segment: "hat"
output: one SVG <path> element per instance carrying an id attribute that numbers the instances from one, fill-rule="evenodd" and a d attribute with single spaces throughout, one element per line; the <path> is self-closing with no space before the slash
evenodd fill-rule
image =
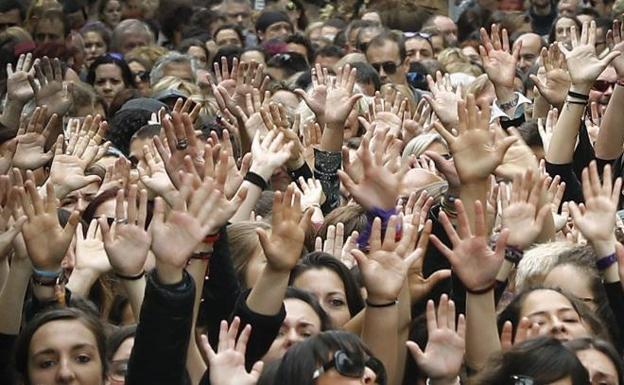
<path id="1" fill-rule="evenodd" d="M 168 108 L 167 105 L 158 100 L 151 98 L 136 98 L 130 100 L 123 104 L 123 105 L 119 111 L 134 110 L 140 110 L 157 113 L 161 108 Z"/>
<path id="2" fill-rule="evenodd" d="M 277 11 L 263 11 L 260 15 L 256 21 L 255 26 L 256 31 L 264 32 L 267 28 L 273 24 L 280 22 L 286 22 L 292 24 L 287 14 Z"/>
<path id="3" fill-rule="evenodd" d="M 184 100 L 188 99 L 188 97 L 189 96 L 177 89 L 173 89 L 167 88 L 153 95 L 153 98 L 159 100 L 157 101 L 165 102 L 170 99 L 176 99 L 180 98 Z"/>

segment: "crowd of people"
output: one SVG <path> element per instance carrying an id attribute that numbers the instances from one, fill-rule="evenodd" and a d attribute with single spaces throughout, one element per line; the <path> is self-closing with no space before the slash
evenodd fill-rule
<path id="1" fill-rule="evenodd" d="M 345 0 L 0 0 L 0 384 L 13 385 L 256 385 L 419 385 L 624 385 L 624 199 L 621 192 L 624 173 L 624 0 L 457 1 Z"/>

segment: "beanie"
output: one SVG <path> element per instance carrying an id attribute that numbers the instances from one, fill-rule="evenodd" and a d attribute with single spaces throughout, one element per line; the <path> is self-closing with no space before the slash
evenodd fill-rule
<path id="1" fill-rule="evenodd" d="M 277 11 L 266 11 L 262 12 L 256 21 L 255 26 L 256 31 L 263 32 L 271 25 L 280 22 L 286 22 L 292 24 L 287 14 Z"/>

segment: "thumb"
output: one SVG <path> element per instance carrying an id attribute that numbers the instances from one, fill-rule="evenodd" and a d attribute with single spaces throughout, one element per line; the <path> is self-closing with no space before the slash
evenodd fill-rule
<path id="1" fill-rule="evenodd" d="M 612 52 L 607 55 L 607 56 L 600 60 L 601 64 L 606 67 L 612 61 L 622 53 L 619 51 L 612 51 Z"/>
<path id="2" fill-rule="evenodd" d="M 256 232 L 260 242 L 260 244 L 266 256 L 270 254 L 269 251 L 271 248 L 271 243 L 269 237 L 267 233 L 264 229 L 258 228 L 257 227 Z"/>
<path id="3" fill-rule="evenodd" d="M 499 158 L 501 161 L 503 159 L 505 154 L 510 147 L 518 140 L 518 138 L 514 136 L 508 136 L 502 140 L 497 142 L 497 150 Z"/>
<path id="4" fill-rule="evenodd" d="M 412 356 L 417 363 L 422 362 L 423 359 L 424 361 L 425 356 L 423 352 L 418 345 L 418 344 L 412 341 L 408 341 L 407 340 L 406 345 L 410 352 Z"/>
<path id="5" fill-rule="evenodd" d="M 537 87 L 540 92 L 544 89 L 545 85 L 539 78 L 539 77 L 533 74 L 529 75 L 531 82 L 532 80 Z"/>
<path id="6" fill-rule="evenodd" d="M 17 220 L 13 225 L 6 233 L 8 233 L 10 238 L 12 239 L 20 232 L 22 227 L 27 220 L 27 216 L 22 216 L 17 219 Z"/>
<path id="7" fill-rule="evenodd" d="M 295 94 L 296 94 L 302 98 L 308 107 L 310 106 L 310 100 L 308 95 L 303 89 L 299 89 L 299 88 L 294 90 Z"/>
<path id="8" fill-rule="evenodd" d="M 80 222 L 80 214 L 78 210 L 74 210 L 71 214 L 65 227 L 63 230 L 63 238 L 69 243 L 73 237 L 75 233 L 77 227 Z"/>
<path id="9" fill-rule="evenodd" d="M 449 269 L 443 269 L 435 272 L 428 277 L 425 281 L 426 285 L 426 289 L 427 291 L 431 291 L 438 283 L 446 279 L 451 277 L 451 270 Z"/>

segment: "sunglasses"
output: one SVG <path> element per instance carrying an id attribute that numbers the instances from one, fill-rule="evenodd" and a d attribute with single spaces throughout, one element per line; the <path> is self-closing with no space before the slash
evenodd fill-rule
<path id="1" fill-rule="evenodd" d="M 606 92 L 610 87 L 614 87 L 616 83 L 615 82 L 611 82 L 604 80 L 596 80 L 592 88 L 593 90 L 601 92 Z"/>
<path id="2" fill-rule="evenodd" d="M 150 72 L 148 71 L 139 71 L 135 73 L 133 73 L 133 75 L 136 79 L 137 76 L 141 81 L 146 82 L 144 81 L 149 81 L 150 76 Z"/>
<path id="3" fill-rule="evenodd" d="M 313 376 L 313 380 L 317 379 L 324 373 L 334 367 L 341 376 L 352 378 L 360 378 L 364 373 L 366 366 L 376 373 L 377 377 L 377 383 L 381 385 L 386 385 L 386 377 L 385 370 L 382 363 L 377 358 L 369 357 L 365 362 L 360 355 L 356 358 L 349 357 L 348 353 L 342 350 L 337 350 L 334 354 L 333 359 L 314 371 Z"/>
<path id="4" fill-rule="evenodd" d="M 388 62 L 378 63 L 371 63 L 371 64 L 379 74 L 382 67 L 386 74 L 393 75 L 397 71 L 399 63 L 398 65 L 397 63 L 390 61 L 386 61 Z"/>

